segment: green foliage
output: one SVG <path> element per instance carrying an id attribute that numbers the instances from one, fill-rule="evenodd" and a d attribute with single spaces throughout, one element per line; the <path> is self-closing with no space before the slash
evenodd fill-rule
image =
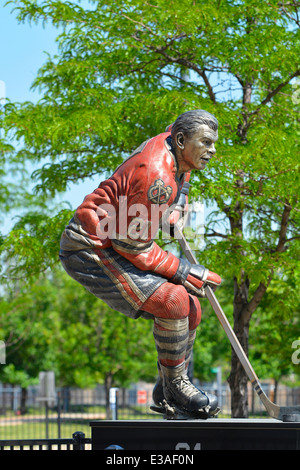
<path id="1" fill-rule="evenodd" d="M 292 358 L 293 350 L 293 342 L 300 337 L 300 318 L 298 314 L 300 306 L 299 297 L 295 288 L 299 281 L 295 277 L 299 277 L 299 273 L 295 273 L 294 279 L 291 276 L 288 281 L 283 283 L 281 278 L 274 279 L 266 295 L 255 313 L 251 330 L 252 344 L 250 350 L 251 359 L 256 366 L 259 376 L 266 378 L 272 378 L 278 382 L 284 377 L 293 376 L 294 384 L 299 386 L 300 377 L 298 364 L 293 363 Z"/>
<path id="2" fill-rule="evenodd" d="M 200 299 L 202 313 L 201 316 L 201 322 L 198 328 L 193 353 L 193 358 L 194 376 L 201 381 L 213 381 L 216 377 L 212 371 L 213 367 L 221 367 L 224 374 L 224 380 L 226 380 L 229 370 L 231 349 L 230 344 L 223 330 L 215 313 L 206 299 Z M 232 304 L 230 294 L 232 287 L 231 282 L 225 281 L 222 286 L 218 288 L 217 297 L 228 319 L 232 317 Z"/>
<path id="3" fill-rule="evenodd" d="M 1 300 L 0 336 L 5 340 L 7 366 L 1 366 L 0 380 L 11 383 L 26 384 L 33 383 L 41 370 L 55 370 L 58 385 L 65 386 L 92 387 L 104 381 L 106 374 L 112 374 L 113 383 L 117 386 L 125 386 L 138 379 L 154 379 L 156 375 L 155 347 L 152 335 L 152 322 L 132 320 L 109 308 L 101 301 L 90 294 L 82 287 L 77 288 L 77 284 L 62 269 L 57 269 L 32 286 L 24 286 L 17 292 Z"/>
<path id="4" fill-rule="evenodd" d="M 7 103 L 3 120 L 6 135 L 23 144 L 14 152 L 6 152 L 8 160 L 32 162 L 36 167 L 33 176 L 37 195 L 52 197 L 68 188 L 69 184 L 93 175 L 114 169 L 140 142 L 161 131 L 181 112 L 194 108 L 204 108 L 216 115 L 221 126 L 217 157 L 206 171 L 194 179 L 193 194 L 217 205 L 218 217 L 235 220 L 241 211 L 244 222 L 243 232 L 236 230 L 226 230 L 226 240 L 215 237 L 211 252 L 214 264 L 214 253 L 222 254 L 221 270 L 228 266 L 227 276 L 236 275 L 237 264 L 245 269 L 256 284 L 266 280 L 268 270 L 281 266 L 283 261 L 270 255 L 276 248 L 283 209 L 287 204 L 292 208 L 289 238 L 293 239 L 298 234 L 299 210 L 297 197 L 299 193 L 299 163 L 297 107 L 292 102 L 292 79 L 299 75 L 298 57 L 299 33 L 296 16 L 291 6 L 280 7 L 276 2 L 261 3 L 246 0 L 241 2 L 222 1 L 204 2 L 172 1 L 172 6 L 167 8 L 160 0 L 151 3 L 92 1 L 89 8 L 75 2 L 51 1 L 30 1 L 9 2 L 15 9 L 20 21 L 42 21 L 58 26 L 59 55 L 47 58 L 33 84 L 33 88 L 39 88 L 42 96 L 39 103 Z M 66 219 L 54 220 L 62 230 Z M 216 232 L 216 225 L 211 222 L 209 236 Z M 255 268 L 263 252 L 262 269 Z M 11 253 L 17 247 L 10 238 Z M 285 248 L 291 249 L 291 242 Z"/>
<path id="5" fill-rule="evenodd" d="M 286 304 L 286 291 L 277 290 L 279 279 L 285 287 L 292 285 L 288 302 L 292 302 L 294 322 L 299 315 L 299 131 L 299 106 L 295 98 L 295 79 L 300 76 L 299 55 L 299 6 L 297 2 L 258 1 L 252 0 L 172 1 L 167 4 L 161 0 L 150 2 L 92 0 L 88 2 L 41 0 L 21 0 L 7 2 L 21 22 L 52 24 L 58 28 L 58 55 L 49 56 L 34 81 L 33 87 L 40 90 L 41 98 L 38 103 L 7 103 L 1 116 L 3 131 L 0 147 L 0 209 L 20 207 L 20 185 L 5 185 L 5 167 L 19 171 L 30 163 L 34 168 L 31 177 L 33 193 L 26 187 L 25 200 L 30 209 L 22 212 L 20 219 L 9 234 L 0 238 L 0 251 L 3 261 L 2 275 L 12 282 L 13 277 L 36 279 L 38 273 L 54 266 L 57 260 L 59 236 L 71 214 L 69 209 L 55 207 L 50 201 L 72 184 L 90 176 L 99 175 L 99 180 L 144 140 L 164 130 L 182 111 L 203 107 L 219 119 L 219 138 L 216 157 L 202 174 L 192 176 L 192 196 L 202 198 L 211 211 L 206 223 L 205 250 L 198 252 L 199 260 L 221 275 L 230 284 L 233 278 L 236 291 L 246 284 L 249 289 L 243 307 L 236 317 L 248 323 L 262 299 L 261 293 L 270 287 L 267 300 L 271 305 L 276 297 Z M 85 324 L 67 324 L 64 333 L 81 341 L 86 335 Z M 127 320 L 113 315 L 113 327 L 118 335 L 128 327 Z M 211 361 L 217 360 L 213 348 L 218 343 L 209 336 L 212 348 L 205 351 Z M 87 368 L 100 371 L 96 353 L 93 363 L 84 362 Z M 62 338 L 69 355 L 75 354 L 72 344 Z M 136 338 L 139 349 L 145 346 L 137 331 Z M 229 300 L 236 307 L 236 293 Z M 199 361 L 205 356 L 199 345 Z M 270 311 L 266 306 L 263 314 L 269 318 Z M 275 314 L 271 323 L 281 321 Z M 284 317 L 288 318 L 288 310 L 282 309 Z M 293 330 L 288 328 L 286 334 L 294 335 Z M 113 355 L 118 352 L 105 346 Z M 101 370 L 105 370 L 106 364 L 104 360 Z M 114 373 L 121 377 L 121 369 Z M 136 354 L 130 347 L 130 355 Z"/>

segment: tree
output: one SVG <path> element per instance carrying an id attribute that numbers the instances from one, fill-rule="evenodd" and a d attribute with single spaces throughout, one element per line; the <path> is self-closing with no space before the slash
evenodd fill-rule
<path id="1" fill-rule="evenodd" d="M 266 378 L 273 378 L 275 385 L 275 396 L 277 386 L 282 379 L 286 380 L 290 377 L 296 385 L 299 385 L 300 378 L 297 361 L 293 361 L 292 357 L 293 353 L 293 343 L 296 338 L 300 338 L 300 316 L 294 313 L 299 311 L 299 297 L 295 288 L 298 282 L 296 278 L 300 273 L 294 273 L 294 276 L 282 284 L 282 280 L 275 277 L 262 301 L 254 314 L 254 321 L 251 327 L 253 338 L 259 338 L 259 341 L 253 343 L 250 352 L 250 357 L 259 376 Z"/>
<path id="2" fill-rule="evenodd" d="M 152 334 L 151 321 L 136 322 L 108 308 L 106 304 L 83 289 L 74 289 L 75 282 L 61 269 L 56 268 L 52 273 L 42 277 L 33 285 L 22 285 L 17 293 L 6 294 L 0 301 L 1 316 L 0 321 L 0 334 L 5 340 L 7 365 L 1 368 L 0 381 L 21 386 L 25 398 L 27 386 L 37 383 L 38 372 L 45 370 L 54 370 L 57 386 L 93 387 L 103 382 L 107 385 L 107 404 L 109 409 L 109 387 L 114 386 L 126 386 L 138 378 L 154 380 L 156 375 L 156 354 Z"/>
<path id="3" fill-rule="evenodd" d="M 110 412 L 109 401 L 109 389 L 114 386 L 119 387 L 125 387 L 140 379 L 146 379 L 154 381 L 157 373 L 156 362 L 156 353 L 152 333 L 152 324 L 148 321 L 135 321 L 109 308 L 105 303 L 82 288 L 74 289 L 76 282 L 64 273 L 57 271 L 52 283 L 57 297 L 52 306 L 52 310 L 57 312 L 58 324 L 57 330 L 52 332 L 52 344 L 56 354 L 54 363 L 59 375 L 60 384 L 65 386 L 92 387 L 100 383 L 104 383 L 106 391 L 106 401 L 108 417 Z"/>
<path id="4" fill-rule="evenodd" d="M 55 319 L 49 310 L 49 306 L 55 297 L 53 290 L 45 289 L 45 285 L 40 282 L 28 289 L 20 287 L 17 292 L 6 292 L 5 296 L 0 297 L 0 309 L 1 313 L 0 322 L 0 336 L 4 339 L 6 348 L 6 365 L 1 367 L 0 374 L 0 378 L 1 382 L 20 386 L 22 391 L 21 398 L 21 412 L 26 413 L 26 407 L 27 389 L 29 385 L 34 385 L 38 383 L 38 373 L 43 370 L 47 370 L 52 369 L 54 353 L 49 336 L 53 332 L 52 325 Z"/>
<path id="5" fill-rule="evenodd" d="M 38 167 L 34 174 L 38 193 L 52 197 L 73 182 L 112 169 L 141 142 L 162 130 L 182 112 L 194 108 L 203 108 L 215 114 L 220 123 L 218 156 L 205 172 L 193 177 L 193 196 L 202 196 L 211 207 L 211 217 L 206 229 L 206 250 L 198 253 L 199 260 L 235 283 L 232 296 L 234 329 L 247 354 L 250 320 L 277 274 L 283 279 L 299 269 L 299 149 L 298 145 L 299 129 L 298 100 L 293 99 L 295 81 L 300 74 L 299 49 L 300 4 L 298 0 L 289 2 L 245 0 L 182 1 L 174 0 L 166 6 L 161 0 L 151 2 L 111 1 L 94 0 L 85 8 L 76 2 L 20 0 L 11 4 L 16 6 L 19 20 L 50 22 L 60 28 L 58 56 L 48 58 L 32 85 L 41 89 L 42 97 L 39 103 L 7 103 L 3 120 L 6 135 L 23 142 L 20 150 L 5 152 L 9 159 L 25 159 Z M 229 380 L 232 393 L 232 417 L 247 417 L 247 378 L 234 352 Z M 56 257 L 53 250 L 65 219 L 47 214 L 48 223 L 55 226 L 54 234 L 48 233 L 43 265 L 51 264 Z M 23 241 L 30 232 L 28 228 L 21 233 L 14 233 L 4 242 L 2 251 L 9 250 L 9 257 L 17 256 L 24 246 L 23 257 L 28 250 Z M 36 268 L 41 251 L 31 251 L 30 263 Z M 38 231 L 31 235 L 39 241 Z M 31 269 L 27 262 L 24 269 Z"/>

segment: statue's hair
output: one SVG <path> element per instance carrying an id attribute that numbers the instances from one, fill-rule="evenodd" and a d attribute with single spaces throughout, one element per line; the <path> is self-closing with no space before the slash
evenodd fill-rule
<path id="1" fill-rule="evenodd" d="M 178 116 L 178 117 L 172 126 L 171 135 L 173 140 L 178 132 L 182 132 L 187 138 L 191 138 L 191 137 L 198 129 L 202 124 L 206 125 L 212 129 L 212 130 L 217 131 L 218 127 L 218 121 L 213 115 L 208 112 L 204 110 L 191 110 L 193 111 L 188 111 Z"/>

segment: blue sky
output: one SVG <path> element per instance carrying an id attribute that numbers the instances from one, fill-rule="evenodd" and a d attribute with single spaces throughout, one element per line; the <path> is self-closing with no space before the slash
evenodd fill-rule
<path id="1" fill-rule="evenodd" d="M 1 42 L 0 55 L 0 80 L 5 81 L 6 90 L 6 94 L 12 101 L 37 100 L 38 94 L 30 91 L 30 87 L 40 66 L 42 66 L 46 58 L 45 51 L 54 54 L 57 49 L 55 41 L 58 31 L 49 24 L 44 28 L 40 25 L 33 24 L 32 27 L 28 22 L 19 24 L 16 18 L 16 12 L 12 12 L 12 5 L 4 6 L 7 0 L 1 0 L 0 13 L 0 38 Z"/>
<path id="2" fill-rule="evenodd" d="M 59 32 L 52 25 L 48 24 L 44 27 L 40 24 L 19 23 L 16 17 L 17 12 L 12 12 L 12 5 L 4 6 L 7 0 L 0 0 L 0 38 L 1 42 L 0 51 L 0 99 L 2 98 L 5 90 L 6 97 L 15 102 L 17 101 L 22 102 L 27 100 L 36 102 L 39 98 L 39 93 L 30 89 L 39 68 L 43 65 L 46 60 L 46 52 L 53 56 L 57 51 L 57 45 L 55 40 Z M 81 203 L 85 195 L 93 191 L 100 182 L 96 179 L 92 180 L 88 180 L 77 185 L 73 185 L 67 193 L 59 199 L 68 200 L 74 209 Z"/>

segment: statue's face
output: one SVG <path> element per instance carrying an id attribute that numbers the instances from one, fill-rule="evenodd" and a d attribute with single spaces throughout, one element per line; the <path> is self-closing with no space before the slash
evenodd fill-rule
<path id="1" fill-rule="evenodd" d="M 178 133 L 176 142 L 180 153 L 179 163 L 181 166 L 183 171 L 187 171 L 193 169 L 203 170 L 206 165 L 216 152 L 215 146 L 214 145 L 218 138 L 218 132 L 213 130 L 206 125 L 201 125 L 189 140 L 182 133 Z"/>

